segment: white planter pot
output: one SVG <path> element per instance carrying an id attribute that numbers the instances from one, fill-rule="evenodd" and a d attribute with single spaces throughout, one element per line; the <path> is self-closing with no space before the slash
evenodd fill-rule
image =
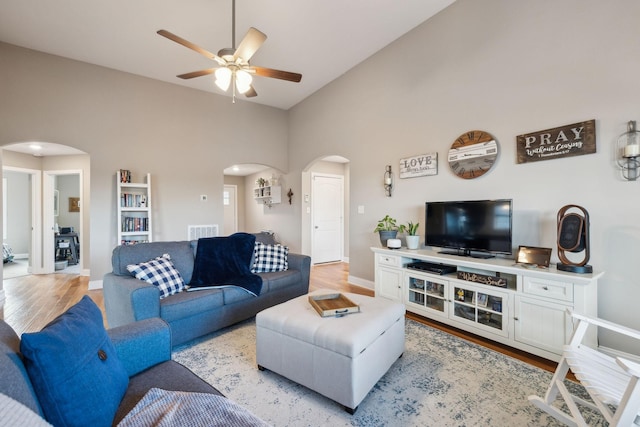
<path id="1" fill-rule="evenodd" d="M 418 249 L 419 247 L 420 240 L 420 236 L 416 235 L 408 235 L 404 238 L 406 238 L 406 242 L 408 250 L 409 249 Z"/>

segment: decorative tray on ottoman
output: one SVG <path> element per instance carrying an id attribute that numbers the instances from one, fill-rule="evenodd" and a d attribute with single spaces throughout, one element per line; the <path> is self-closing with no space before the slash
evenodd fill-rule
<path id="1" fill-rule="evenodd" d="M 331 294 L 315 295 L 309 296 L 309 302 L 322 317 L 337 316 L 336 317 L 351 313 L 356 313 L 360 311 L 360 307 L 341 293 L 333 293 Z"/>

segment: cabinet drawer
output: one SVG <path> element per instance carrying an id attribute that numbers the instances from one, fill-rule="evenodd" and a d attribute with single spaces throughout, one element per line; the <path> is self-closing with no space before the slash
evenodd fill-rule
<path id="1" fill-rule="evenodd" d="M 572 283 L 529 277 L 524 277 L 523 284 L 523 292 L 529 294 L 551 298 L 557 300 L 572 302 L 573 300 L 573 285 Z"/>
<path id="2" fill-rule="evenodd" d="M 401 258 L 398 256 L 382 254 L 378 254 L 378 263 L 381 265 L 400 267 L 401 265 Z"/>

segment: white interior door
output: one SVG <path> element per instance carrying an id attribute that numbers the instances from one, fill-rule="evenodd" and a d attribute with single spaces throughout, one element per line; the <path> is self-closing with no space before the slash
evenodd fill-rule
<path id="1" fill-rule="evenodd" d="M 230 235 L 238 231 L 237 197 L 237 186 L 233 185 L 224 185 L 223 194 L 224 218 L 224 227 L 223 231 L 225 235 Z"/>
<path id="2" fill-rule="evenodd" d="M 341 261 L 343 256 L 344 204 L 344 177 L 336 175 L 320 174 L 312 174 L 312 259 L 314 264 L 337 261 Z"/>

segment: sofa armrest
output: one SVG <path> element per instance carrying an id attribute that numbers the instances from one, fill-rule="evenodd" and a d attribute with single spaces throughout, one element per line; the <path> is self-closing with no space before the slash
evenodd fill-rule
<path id="1" fill-rule="evenodd" d="M 132 276 L 117 275 L 112 273 L 108 273 L 104 275 L 103 288 L 105 307 L 108 322 L 110 327 L 115 327 L 120 326 L 140 320 L 156 317 L 160 317 L 160 294 L 158 289 L 154 286 Z"/>
<path id="2" fill-rule="evenodd" d="M 107 331 L 113 343 L 119 358 L 130 377 L 140 372 L 165 361 L 171 360 L 171 332 L 167 323 L 159 318 L 151 318 L 111 329 Z"/>
<path id="3" fill-rule="evenodd" d="M 289 269 L 298 270 L 300 271 L 302 276 L 301 280 L 301 284 L 306 287 L 307 291 L 309 287 L 310 273 L 310 263 L 311 259 L 309 256 L 300 254 L 292 253 L 288 253 L 288 265 Z"/>

